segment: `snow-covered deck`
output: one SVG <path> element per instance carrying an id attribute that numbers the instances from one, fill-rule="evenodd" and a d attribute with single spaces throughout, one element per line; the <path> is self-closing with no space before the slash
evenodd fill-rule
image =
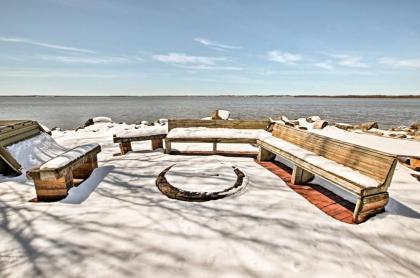
<path id="1" fill-rule="evenodd" d="M 349 225 L 332 219 L 288 187 L 280 178 L 257 164 L 251 158 L 212 156 L 170 156 L 158 151 L 151 152 L 149 142 L 133 143 L 135 151 L 123 156 L 112 156 L 120 150 L 112 142 L 113 127 L 103 129 L 95 125 L 84 130 L 53 133 L 59 143 L 69 147 L 86 143 L 100 142 L 103 150 L 99 155 L 99 167 L 90 178 L 78 188 L 71 189 L 69 197 L 59 203 L 30 203 L 26 201 L 35 196 L 33 183 L 21 177 L 11 179 L 1 178 L 0 189 L 0 276 L 23 277 L 63 277 L 86 276 L 115 277 L 123 276 L 146 277 L 311 277 L 341 276 L 345 277 L 387 276 L 416 277 L 420 270 L 420 185 L 405 168 L 398 166 L 389 190 L 391 199 L 385 212 L 360 225 Z M 172 200 L 161 194 L 155 185 L 156 176 L 165 168 L 176 163 L 180 164 L 188 161 L 192 166 L 221 162 L 231 163 L 239 167 L 248 177 L 248 185 L 245 191 L 230 198 L 202 203 L 194 203 Z"/>

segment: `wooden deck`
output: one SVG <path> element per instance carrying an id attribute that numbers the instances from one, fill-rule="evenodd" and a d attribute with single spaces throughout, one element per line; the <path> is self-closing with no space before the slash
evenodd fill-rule
<path id="1" fill-rule="evenodd" d="M 309 183 L 304 185 L 293 185 L 291 182 L 292 169 L 281 163 L 276 161 L 272 161 L 268 162 L 259 162 L 258 164 L 270 171 L 282 179 L 288 186 L 326 214 L 339 221 L 350 224 L 354 224 L 353 219 L 353 213 L 355 206 L 354 204 L 344 199 L 332 192 L 318 185 Z"/>

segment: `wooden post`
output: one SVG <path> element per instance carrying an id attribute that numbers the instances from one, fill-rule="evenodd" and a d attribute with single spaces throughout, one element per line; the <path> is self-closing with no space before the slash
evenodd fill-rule
<path id="1" fill-rule="evenodd" d="M 170 154 L 171 152 L 171 142 L 169 140 L 165 140 L 165 152 L 166 154 Z"/>
<path id="2" fill-rule="evenodd" d="M 410 167 L 414 170 L 419 171 L 420 169 L 420 158 L 411 157 L 410 160 Z"/>
<path id="3" fill-rule="evenodd" d="M 213 144 L 213 153 L 216 154 L 217 152 L 217 144 L 215 141 Z"/>
<path id="4" fill-rule="evenodd" d="M 355 209 L 353 213 L 353 219 L 354 223 L 360 223 L 366 221 L 369 217 L 384 211 L 385 207 L 388 202 L 389 198 L 389 194 L 386 192 L 381 193 L 369 196 L 359 197 L 357 201 Z"/>
<path id="5" fill-rule="evenodd" d="M 151 139 L 151 146 L 152 150 L 158 149 L 159 148 L 163 148 L 163 142 L 162 138 L 158 138 L 156 139 Z"/>
<path id="6" fill-rule="evenodd" d="M 67 171 L 62 177 L 53 179 L 41 179 L 39 175 L 34 178 L 35 187 L 36 189 L 37 199 L 40 201 L 53 201 L 62 199 L 67 196 L 68 189 L 73 186 L 73 177 L 71 171 Z"/>
<path id="7" fill-rule="evenodd" d="M 132 151 L 131 142 L 122 142 L 118 145 L 120 146 L 121 154 L 123 155 L 130 151 Z"/>
<path id="8" fill-rule="evenodd" d="M 259 147 L 259 152 L 257 157 L 257 161 L 259 162 L 266 161 L 270 161 L 274 159 L 275 158 L 275 154 L 274 154 L 260 146 Z"/>
<path id="9" fill-rule="evenodd" d="M 303 169 L 298 166 L 294 165 L 293 168 L 291 183 L 294 184 L 305 184 L 313 180 L 314 176 L 313 174 Z"/>
<path id="10" fill-rule="evenodd" d="M 73 169 L 73 178 L 80 179 L 86 179 L 90 176 L 94 169 L 98 167 L 97 158 L 96 154 L 89 155 L 91 156 L 87 158 L 85 162 L 77 167 L 78 168 Z"/>

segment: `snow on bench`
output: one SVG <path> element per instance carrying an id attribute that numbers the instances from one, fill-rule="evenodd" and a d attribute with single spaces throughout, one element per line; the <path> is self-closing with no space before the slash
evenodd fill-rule
<path id="1" fill-rule="evenodd" d="M 48 161 L 40 166 L 40 170 L 53 170 L 60 169 L 67 166 L 68 165 L 84 156 L 95 149 L 98 148 L 99 145 L 95 143 L 91 144 L 88 144 L 82 145 L 65 152 L 62 154 Z"/>
<path id="2" fill-rule="evenodd" d="M 87 179 L 98 165 L 97 160 L 97 154 L 102 150 L 99 144 L 93 143 L 95 144 L 85 144 L 66 151 L 63 153 L 51 159 L 39 166 L 31 169 L 26 174 L 34 180 L 37 195 L 37 199 L 43 201 L 59 200 L 67 196 L 68 189 L 74 185 L 74 179 L 79 180 L 83 180 Z"/>
<path id="3" fill-rule="evenodd" d="M 186 120 L 168 120 L 168 128 L 169 132 L 165 140 L 166 153 L 171 154 L 171 143 L 174 142 L 197 143 L 213 143 L 213 153 L 217 153 L 217 143 L 238 143 L 255 144 L 259 138 L 269 135 L 270 134 L 264 130 L 269 126 L 270 122 L 267 120 L 204 120 Z"/>
<path id="4" fill-rule="evenodd" d="M 371 187 L 375 187 L 379 186 L 379 182 L 362 174 L 359 172 L 336 162 L 325 158 L 288 142 L 273 136 L 272 136 L 261 139 L 261 141 L 272 146 L 303 160 L 328 172 L 335 173 L 345 179 L 351 180 L 360 185 L 364 188 Z"/>
<path id="5" fill-rule="evenodd" d="M 176 138 L 195 138 L 193 139 L 202 138 L 209 138 L 230 139 L 228 138 L 236 139 L 240 138 L 251 139 L 258 139 L 264 136 L 267 136 L 268 132 L 260 129 L 244 129 L 222 128 L 217 128 L 195 127 L 189 128 L 176 128 L 172 130 L 168 133 L 167 138 L 171 139 Z"/>
<path id="6" fill-rule="evenodd" d="M 389 199 L 388 190 L 397 162 L 396 157 L 382 152 L 319 135 L 276 123 L 273 130 L 273 136 L 262 138 L 258 141 L 259 148 L 258 161 L 265 161 L 273 159 L 276 154 L 294 163 L 291 183 L 296 184 L 304 184 L 312 180 L 315 174 L 337 185 L 358 198 L 353 215 L 354 222 L 359 223 L 364 221 L 370 216 L 383 211 Z"/>
<path id="7" fill-rule="evenodd" d="M 131 142 L 136 141 L 140 141 L 151 140 L 152 150 L 163 147 L 163 140 L 166 136 L 168 132 L 167 129 L 167 125 L 156 125 L 152 126 L 148 126 L 133 130 L 122 131 L 118 133 L 113 135 L 113 143 L 119 143 L 121 154 L 123 155 L 132 150 Z"/>

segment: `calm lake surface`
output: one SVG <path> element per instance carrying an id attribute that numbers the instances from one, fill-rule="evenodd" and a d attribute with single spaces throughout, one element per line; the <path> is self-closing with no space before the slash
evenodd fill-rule
<path id="1" fill-rule="evenodd" d="M 231 117 L 244 119 L 274 117 L 284 114 L 291 119 L 301 117 L 316 115 L 333 122 L 356 123 L 370 121 L 377 121 L 382 129 L 392 126 L 407 125 L 420 120 L 420 99 L 385 99 L 377 98 L 373 99 L 351 98 L 304 98 L 272 96 L 265 97 L 245 96 L 231 96 L 201 97 L 184 96 L 164 97 L 157 97 L 0 97 L 0 119 L 29 119 L 36 120 L 50 127 L 60 127 L 64 129 L 72 129 L 83 125 L 86 120 L 95 116 L 107 116 L 118 122 L 137 123 L 143 120 L 154 121 L 160 118 L 200 118 L 208 116 L 216 109 L 223 109 L 231 111 Z"/>

